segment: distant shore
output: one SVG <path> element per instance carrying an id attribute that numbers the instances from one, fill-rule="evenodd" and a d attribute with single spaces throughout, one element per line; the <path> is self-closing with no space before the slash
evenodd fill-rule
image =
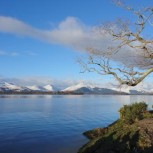
<path id="1" fill-rule="evenodd" d="M 147 94 L 138 94 L 122 93 L 104 93 L 106 94 L 102 93 L 104 94 L 100 93 L 89 93 L 73 92 L 64 92 L 60 91 L 52 92 L 48 92 L 44 91 L 46 92 L 40 91 L 22 91 L 24 92 L 20 91 L 22 92 L 16 91 L 9 91 L 5 92 L 0 92 L 0 95 L 26 95 L 24 94 L 31 95 L 148 95 L 152 96 L 153 94 L 145 93 Z"/>
<path id="2" fill-rule="evenodd" d="M 79 93 L 69 92 L 44 92 L 40 91 L 42 92 L 36 91 L 31 91 L 33 92 L 29 91 L 31 92 L 0 92 L 0 95 L 21 95 L 25 94 L 30 95 L 83 95 L 83 93 Z"/>

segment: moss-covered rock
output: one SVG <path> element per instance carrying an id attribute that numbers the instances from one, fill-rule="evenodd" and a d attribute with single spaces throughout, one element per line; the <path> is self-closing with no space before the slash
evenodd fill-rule
<path id="1" fill-rule="evenodd" d="M 79 150 L 78 153 L 152 153 L 153 151 L 153 114 L 145 110 L 144 112 L 143 110 L 143 119 L 141 120 L 137 120 L 131 124 L 127 124 L 123 119 L 120 119 L 115 122 L 106 128 L 98 128 L 94 130 L 88 131 L 83 134 L 86 136 L 91 140 Z"/>
<path id="2" fill-rule="evenodd" d="M 87 137 L 88 139 L 92 139 L 91 140 L 102 136 L 106 133 L 107 129 L 108 128 L 95 128 L 97 129 L 90 130 L 83 133 L 83 135 Z"/>

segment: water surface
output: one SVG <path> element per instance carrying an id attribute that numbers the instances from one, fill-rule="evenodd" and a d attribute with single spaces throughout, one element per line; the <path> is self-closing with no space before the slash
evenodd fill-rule
<path id="1" fill-rule="evenodd" d="M 124 95 L 120 96 L 116 95 L 115 96 L 111 95 L 60 95 L 51 96 L 53 95 L 9 95 L 1 95 L 0 98 L 0 153 L 76 153 L 79 147 L 88 141 L 82 134 L 84 131 L 92 129 L 98 127 L 102 127 L 106 126 L 116 120 L 119 116 L 118 112 L 119 108 L 126 104 L 137 101 L 146 101 L 150 109 L 153 103 L 153 96 L 132 96 Z"/>

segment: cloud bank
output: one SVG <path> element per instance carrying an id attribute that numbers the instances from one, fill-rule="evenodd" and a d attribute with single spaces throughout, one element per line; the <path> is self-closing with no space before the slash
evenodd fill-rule
<path id="1" fill-rule="evenodd" d="M 75 49 L 81 51 L 87 51 L 87 48 L 93 48 L 99 50 L 103 53 L 107 52 L 109 47 L 113 48 L 117 47 L 120 42 L 118 41 L 114 41 L 112 35 L 109 34 L 105 29 L 101 29 L 101 32 L 97 31 L 96 27 L 92 27 L 85 24 L 81 22 L 78 18 L 72 17 L 67 17 L 64 21 L 60 22 L 56 28 L 52 29 L 39 29 L 21 21 L 15 18 L 3 16 L 0 16 L 0 32 L 12 34 L 36 39 L 49 43 L 54 44 L 58 44 L 74 48 Z M 132 65 L 141 68 L 141 65 L 144 65 L 148 67 L 151 65 L 153 61 L 148 60 L 144 59 L 143 52 L 140 51 L 142 50 L 137 50 L 124 46 L 125 47 L 121 48 L 119 52 L 109 58 L 115 61 L 120 62 L 126 65 Z M 0 52 L 1 56 L 4 53 Z M 116 27 L 111 27 L 114 28 Z"/>
<path id="2" fill-rule="evenodd" d="M 60 44 L 75 48 L 81 50 L 85 50 L 86 48 L 91 46 L 96 47 L 103 47 L 107 40 L 107 38 L 95 32 L 94 27 L 91 27 L 84 24 L 78 19 L 74 17 L 67 17 L 64 21 L 60 22 L 58 26 L 54 29 L 50 30 L 44 30 L 36 28 L 17 19 L 11 17 L 1 16 L 0 17 L 0 32 L 12 34 L 22 36 L 29 37 L 41 40 L 49 43 L 53 43 Z"/>

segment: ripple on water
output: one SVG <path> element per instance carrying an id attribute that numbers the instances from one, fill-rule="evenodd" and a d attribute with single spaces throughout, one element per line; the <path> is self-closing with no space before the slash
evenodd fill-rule
<path id="1" fill-rule="evenodd" d="M 47 96 L 28 95 L 20 96 L 14 95 L 16 96 L 0 96 L 0 153 L 76 153 L 79 147 L 88 141 L 82 134 L 84 131 L 92 129 L 98 127 L 102 127 L 106 126 L 114 121 L 118 118 L 118 109 L 124 104 L 140 99 L 144 99 L 149 102 L 149 106 L 153 104 L 153 96 L 137 97 L 139 96 L 107 96 L 95 95 L 97 96 L 88 95 L 76 96 L 78 95 L 68 96 Z"/>

